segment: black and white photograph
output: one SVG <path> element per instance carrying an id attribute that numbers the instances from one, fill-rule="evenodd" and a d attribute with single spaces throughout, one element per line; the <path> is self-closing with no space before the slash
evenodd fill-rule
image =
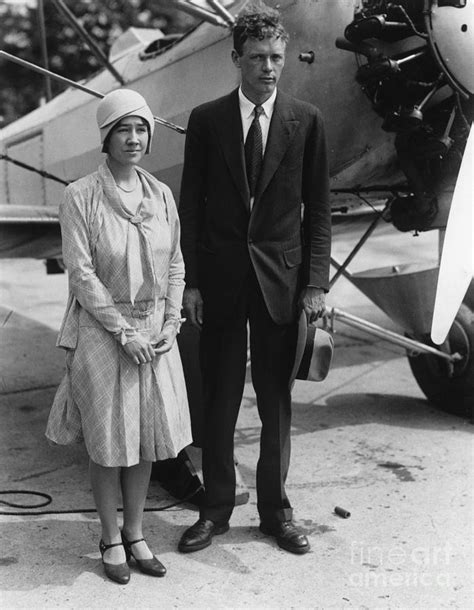
<path id="1" fill-rule="evenodd" d="M 0 608 L 7 610 L 94 609 L 427 610 L 472 608 L 474 596 L 474 183 L 474 1 L 463 0 L 0 0 Z"/>

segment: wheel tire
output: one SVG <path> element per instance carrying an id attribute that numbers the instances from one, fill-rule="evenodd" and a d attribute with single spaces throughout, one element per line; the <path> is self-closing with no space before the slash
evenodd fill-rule
<path id="1" fill-rule="evenodd" d="M 434 355 L 423 353 L 416 355 L 408 355 L 409 364 L 416 380 L 421 389 L 429 400 L 435 405 L 445 411 L 461 416 L 470 418 L 474 418 L 474 313 L 464 303 L 460 308 L 447 337 L 447 343 L 443 344 L 449 352 L 453 353 L 457 352 L 462 356 L 462 360 L 452 365 L 443 359 Z M 440 347 L 433 344 L 428 335 L 418 339 L 427 344 L 436 347 Z"/>

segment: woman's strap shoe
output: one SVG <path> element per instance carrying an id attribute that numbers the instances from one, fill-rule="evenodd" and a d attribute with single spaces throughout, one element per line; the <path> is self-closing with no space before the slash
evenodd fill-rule
<path id="1" fill-rule="evenodd" d="M 142 538 L 132 541 L 128 541 L 122 530 L 122 539 L 128 561 L 133 557 L 140 571 L 145 574 L 156 577 L 163 577 L 166 573 L 166 567 L 154 556 L 149 559 L 139 559 L 134 554 L 131 547 L 139 542 L 146 541 Z"/>
<path id="2" fill-rule="evenodd" d="M 99 545 L 99 549 L 102 557 L 102 561 L 104 568 L 105 573 L 107 577 L 111 580 L 120 584 L 127 584 L 130 579 L 130 570 L 127 563 L 115 564 L 109 563 L 104 561 L 103 557 L 105 552 L 110 548 L 118 546 L 122 546 L 122 543 L 115 543 L 106 545 L 101 538 Z"/>

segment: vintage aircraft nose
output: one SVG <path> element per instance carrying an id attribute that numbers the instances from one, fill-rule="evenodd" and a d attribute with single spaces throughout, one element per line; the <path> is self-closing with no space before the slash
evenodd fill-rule
<path id="1" fill-rule="evenodd" d="M 453 2 L 453 6 L 438 6 L 438 2 L 433 4 L 430 12 L 425 15 L 425 20 L 431 48 L 444 72 L 456 88 L 468 94 L 474 94 L 474 71 L 472 67 L 472 58 L 474 54 L 474 2 L 457 3 Z"/>

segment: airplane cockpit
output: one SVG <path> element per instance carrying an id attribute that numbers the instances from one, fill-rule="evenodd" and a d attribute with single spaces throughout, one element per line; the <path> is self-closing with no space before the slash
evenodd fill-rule
<path id="1" fill-rule="evenodd" d="M 140 58 L 144 60 L 151 59 L 163 53 L 168 50 L 176 44 L 183 38 L 183 34 L 168 34 L 156 39 L 147 46 L 140 54 Z"/>
<path id="2" fill-rule="evenodd" d="M 165 52 L 179 42 L 186 34 L 182 33 L 165 34 L 159 28 L 142 28 L 130 27 L 117 37 L 111 46 L 108 56 L 109 62 L 112 64 L 118 60 L 123 56 L 136 52 L 141 60 L 145 60 L 152 59 Z"/>

